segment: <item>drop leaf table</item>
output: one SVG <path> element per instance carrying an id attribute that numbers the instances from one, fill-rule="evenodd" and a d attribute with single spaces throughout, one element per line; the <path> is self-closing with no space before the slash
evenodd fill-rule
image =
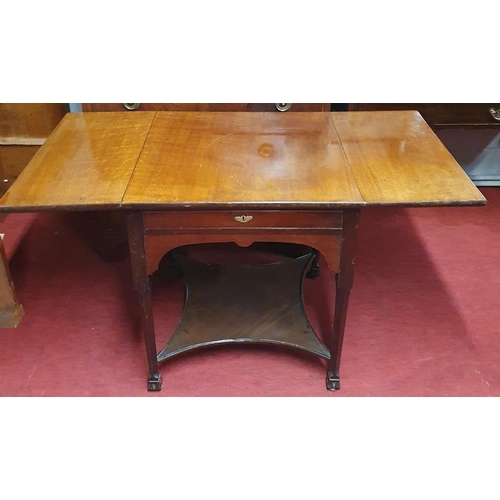
<path id="1" fill-rule="evenodd" d="M 48 210 L 112 210 L 125 212 L 134 285 L 140 299 L 149 372 L 148 390 L 161 390 L 160 362 L 191 349 L 222 343 L 270 343 L 306 350 L 327 360 L 326 386 L 331 390 L 340 388 L 339 367 L 350 291 L 352 286 L 359 213 L 364 207 L 388 205 L 402 207 L 482 205 L 486 201 L 417 111 L 275 113 L 146 111 L 142 112 L 68 113 L 0 202 L 1 212 L 32 212 Z M 168 344 L 158 351 L 155 338 L 150 279 L 165 254 L 174 255 L 186 281 L 186 299 L 183 315 Z M 195 244 L 234 243 L 244 248 L 256 243 L 286 244 L 292 247 L 309 249 L 281 262 L 235 266 L 205 263 L 191 259 L 178 250 Z M 307 272 L 314 272 L 315 252 L 320 252 L 335 275 L 335 309 L 331 331 L 323 333 L 321 342 L 309 324 L 302 303 L 302 279 Z"/>

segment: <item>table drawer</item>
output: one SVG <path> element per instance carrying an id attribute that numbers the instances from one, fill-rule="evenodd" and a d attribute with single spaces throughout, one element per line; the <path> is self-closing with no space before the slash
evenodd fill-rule
<path id="1" fill-rule="evenodd" d="M 218 228 L 250 229 L 255 228 L 325 228 L 329 229 L 342 227 L 342 211 L 334 211 L 311 212 L 307 211 L 226 211 L 204 212 L 184 212 L 171 211 L 167 212 L 150 212 L 144 214 L 145 229 L 185 229 Z"/>

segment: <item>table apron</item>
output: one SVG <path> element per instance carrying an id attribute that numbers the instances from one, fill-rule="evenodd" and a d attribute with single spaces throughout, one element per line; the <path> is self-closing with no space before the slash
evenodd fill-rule
<path id="1" fill-rule="evenodd" d="M 221 231 L 213 230 L 209 231 L 173 232 L 169 234 L 145 234 L 145 242 L 147 269 L 147 274 L 150 275 L 157 270 L 162 257 L 167 253 L 175 248 L 187 245 L 213 243 L 235 243 L 244 248 L 256 242 L 291 243 L 309 246 L 318 250 L 324 257 L 328 266 L 333 272 L 337 273 L 339 269 L 341 242 L 342 237 L 339 231 L 335 232 L 326 230 L 319 231 L 273 230 L 267 229 L 260 231 L 256 230 L 252 231 L 245 230 L 233 231 L 227 230 Z"/>

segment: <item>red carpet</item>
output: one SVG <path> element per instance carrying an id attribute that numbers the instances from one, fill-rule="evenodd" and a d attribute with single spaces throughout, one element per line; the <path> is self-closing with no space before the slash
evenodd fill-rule
<path id="1" fill-rule="evenodd" d="M 161 369 L 165 383 L 160 393 L 146 392 L 147 368 L 128 259 L 117 263 L 104 263 L 93 249 L 96 242 L 90 233 L 86 214 L 10 214 L 0 228 L 6 235 L 4 240 L 18 297 L 26 312 L 18 328 L 0 330 L 0 396 L 310 396 L 329 397 L 360 396 L 500 396 L 500 355 L 498 291 L 500 287 L 500 231 L 500 189 L 482 188 L 489 205 L 475 208 L 370 209 L 362 210 L 355 279 L 347 321 L 341 371 L 341 390 L 331 394 L 325 388 L 325 362 L 307 354 L 285 349 L 243 346 L 212 348 L 165 361 Z M 158 347 L 162 346 L 173 330 L 182 310 L 183 294 L 181 282 L 167 281 L 161 276 L 154 279 L 154 299 Z M 329 329 L 333 307 L 333 278 L 322 261 L 320 279 L 305 281 L 305 300 L 309 318 L 318 335 Z"/>

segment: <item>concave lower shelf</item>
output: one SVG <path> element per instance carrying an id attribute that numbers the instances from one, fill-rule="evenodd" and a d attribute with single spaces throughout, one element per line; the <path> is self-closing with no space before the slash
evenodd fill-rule
<path id="1" fill-rule="evenodd" d="M 250 343 L 275 344 L 303 350 L 330 360 L 330 352 L 317 337 L 308 320 L 304 308 L 302 294 L 302 285 L 305 273 L 313 257 L 311 253 L 284 261 L 255 265 L 230 265 L 203 262 L 175 252 L 174 257 L 184 276 L 186 291 L 185 305 L 178 327 L 167 344 L 158 355 L 158 362 L 188 350 L 219 344 Z"/>

